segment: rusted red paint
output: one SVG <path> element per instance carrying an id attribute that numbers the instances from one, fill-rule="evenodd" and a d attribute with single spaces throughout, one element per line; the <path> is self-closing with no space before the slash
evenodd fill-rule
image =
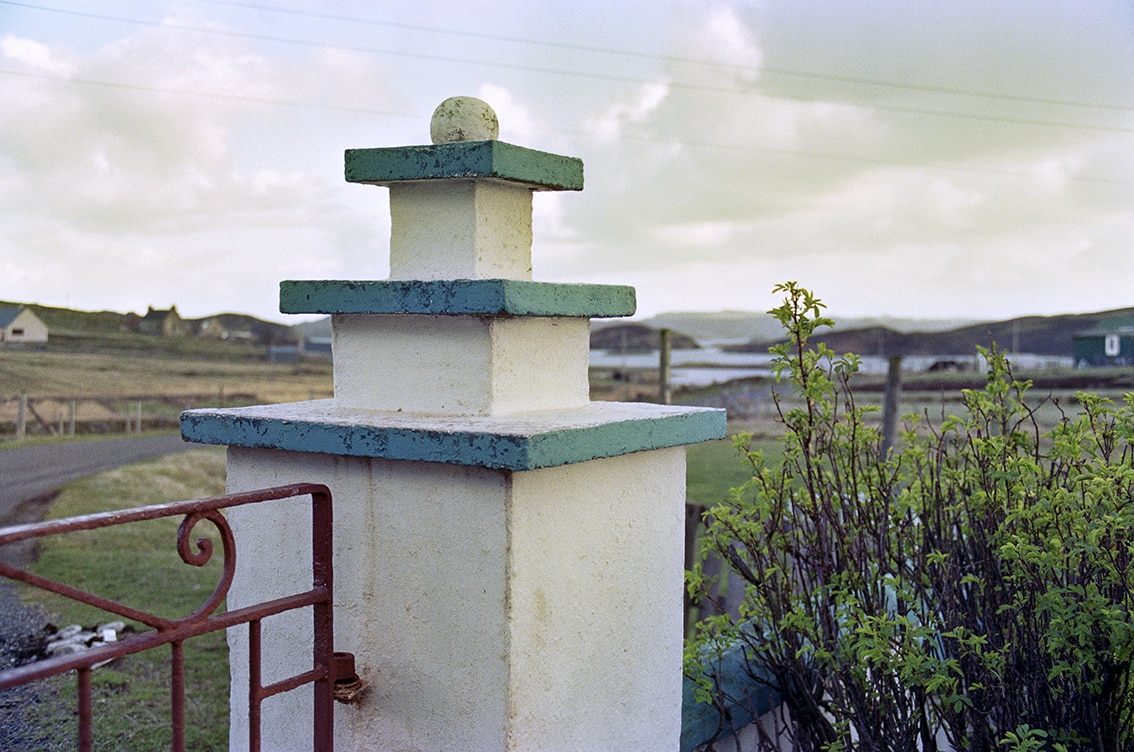
<path id="1" fill-rule="evenodd" d="M 213 557 L 212 543 L 206 538 L 191 542 L 192 531 L 200 522 L 208 520 L 220 534 L 224 559 L 222 573 L 216 588 L 192 614 L 172 619 L 147 613 L 0 562 L 0 576 L 17 580 L 146 625 L 154 629 L 79 653 L 51 658 L 0 673 L 0 690 L 71 671 L 78 670 L 79 750 L 85 752 L 93 748 L 90 673 L 94 664 L 166 645 L 172 646 L 171 695 L 174 752 L 185 751 L 185 679 L 182 646 L 186 639 L 247 623 L 251 650 L 249 693 L 250 750 L 260 750 L 260 705 L 264 699 L 310 683 L 314 684 L 313 749 L 319 752 L 333 752 L 333 700 L 336 680 L 357 682 L 351 654 L 335 654 L 333 647 L 333 569 L 332 496 L 323 484 L 294 484 L 209 498 L 163 504 L 0 529 L 0 545 L 78 531 L 91 530 L 160 518 L 183 516 L 175 544 L 184 563 L 201 567 Z M 236 561 L 236 541 L 221 510 L 242 505 L 308 496 L 312 499 L 312 589 L 235 610 L 214 615 L 231 587 Z M 313 614 L 314 645 L 312 669 L 264 688 L 260 674 L 260 620 L 272 615 L 309 606 Z"/>

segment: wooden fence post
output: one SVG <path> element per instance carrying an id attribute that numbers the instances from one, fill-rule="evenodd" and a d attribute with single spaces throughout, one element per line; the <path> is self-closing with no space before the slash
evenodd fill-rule
<path id="1" fill-rule="evenodd" d="M 671 404 L 672 396 L 670 377 L 671 377 L 671 330 L 667 328 L 662 328 L 659 333 L 659 380 L 660 400 L 661 404 L 667 405 Z"/>
<path id="2" fill-rule="evenodd" d="M 880 456 L 885 459 L 895 440 L 901 388 L 901 356 L 891 356 L 888 361 L 888 368 L 884 396 L 882 438 Z"/>
<path id="3" fill-rule="evenodd" d="M 16 441 L 21 441 L 25 439 L 26 435 L 27 392 L 20 392 L 18 396 L 16 431 L 15 437 Z"/>

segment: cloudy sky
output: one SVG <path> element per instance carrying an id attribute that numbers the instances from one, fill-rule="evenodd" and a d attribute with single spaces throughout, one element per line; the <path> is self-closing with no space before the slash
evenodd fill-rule
<path id="1" fill-rule="evenodd" d="M 236 310 L 279 321 L 277 287 L 280 279 L 380 279 L 388 276 L 387 190 L 343 182 L 343 149 L 427 143 L 431 110 L 452 94 L 480 96 L 499 113 L 502 140 L 584 159 L 586 190 L 535 196 L 534 275 L 541 281 L 634 284 L 641 316 L 666 311 L 766 310 L 776 281 L 797 280 L 816 291 L 834 314 L 986 318 L 1093 311 L 1134 305 L 1134 5 L 1126 0 L 768 0 L 728 3 L 703 0 L 416 0 L 412 2 L 76 0 L 0 2 L 0 299 L 121 312 L 175 304 L 188 317 Z"/>

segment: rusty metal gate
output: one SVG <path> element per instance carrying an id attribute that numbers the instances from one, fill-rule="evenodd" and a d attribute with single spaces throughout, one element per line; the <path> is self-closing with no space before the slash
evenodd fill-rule
<path id="1" fill-rule="evenodd" d="M 295 484 L 273 488 L 84 516 L 0 529 L 0 546 L 55 535 L 102 528 L 167 517 L 183 517 L 175 540 L 179 556 L 187 565 L 202 566 L 213 556 L 213 543 L 206 537 L 191 541 L 195 527 L 204 520 L 214 525 L 222 544 L 223 567 L 217 587 L 191 615 L 172 619 L 150 614 L 0 562 L 0 575 L 95 607 L 153 628 L 79 653 L 53 657 L 0 672 L 0 690 L 76 670 L 79 729 L 78 750 L 88 752 L 93 746 L 91 674 L 94 666 L 119 657 L 169 645 L 172 652 L 171 686 L 172 750 L 182 752 L 185 748 L 185 675 L 183 643 L 190 638 L 244 624 L 248 624 L 249 654 L 249 749 L 260 750 L 260 706 L 265 699 L 310 683 L 314 685 L 312 748 L 320 752 L 333 752 L 333 699 L 349 697 L 358 685 L 352 654 L 333 651 L 332 497 L 328 488 L 314 484 Z M 230 507 L 310 496 L 312 508 L 312 585 L 311 589 L 232 611 L 215 613 L 227 595 L 235 571 L 237 546 L 223 511 Z M 312 608 L 314 644 L 311 669 L 264 687 L 261 683 L 261 620 L 269 616 L 307 607 Z"/>

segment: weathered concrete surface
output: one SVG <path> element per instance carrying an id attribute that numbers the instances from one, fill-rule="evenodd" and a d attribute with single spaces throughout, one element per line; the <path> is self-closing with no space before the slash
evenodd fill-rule
<path id="1" fill-rule="evenodd" d="M 412 181 L 431 181 L 457 179 L 490 179 L 511 181 L 529 186 L 532 190 L 567 190 L 578 191 L 583 189 L 583 163 L 580 159 L 538 151 L 495 140 L 486 140 L 412 146 L 348 149 L 344 153 L 344 174 L 347 182 L 383 185 Z"/>
<path id="2" fill-rule="evenodd" d="M 460 315 L 611 318 L 633 315 L 637 307 L 634 287 L 609 285 L 548 283 L 525 280 L 499 279 L 442 279 L 438 280 L 326 281 L 286 280 L 280 283 L 280 310 L 284 313 Z"/>
<path id="3" fill-rule="evenodd" d="M 133 462 L 200 447 L 183 440 L 179 435 L 163 435 L 61 444 L 49 444 L 16 448 L 0 451 L 0 524 L 4 524 L 20 504 L 45 495 L 78 478 Z"/>

